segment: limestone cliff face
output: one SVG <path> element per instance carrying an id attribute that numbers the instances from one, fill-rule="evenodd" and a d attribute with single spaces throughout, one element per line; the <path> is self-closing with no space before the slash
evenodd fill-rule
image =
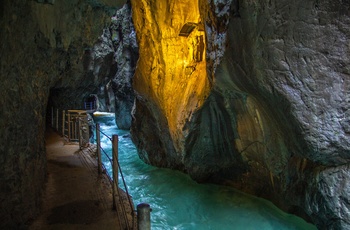
<path id="1" fill-rule="evenodd" d="M 349 107 L 350 60 L 349 55 L 350 22 L 348 1 L 331 2 L 327 1 L 258 1 L 197 1 L 164 1 L 160 4 L 150 1 L 132 0 L 135 26 L 140 47 L 140 57 L 135 76 L 134 85 L 137 95 L 132 129 L 133 139 L 139 150 L 139 154 L 146 162 L 160 166 L 180 169 L 189 173 L 195 180 L 225 183 L 249 193 L 270 199 L 280 207 L 312 221 L 321 229 L 348 229 L 350 222 L 348 198 L 350 191 L 346 186 L 349 180 L 350 173 L 348 165 L 350 156 Z M 201 35 L 205 37 L 205 58 L 195 66 L 194 71 L 186 72 L 190 58 L 183 62 L 185 56 L 200 46 L 191 39 Z M 186 22 L 194 22 L 198 27 L 185 38 L 177 35 Z M 199 30 L 202 23 L 205 31 Z"/>
<path id="2" fill-rule="evenodd" d="M 116 13 L 112 18 L 110 29 L 112 33 L 111 39 L 114 47 L 114 61 L 117 65 L 116 73 L 111 80 L 110 84 L 113 91 L 115 108 L 116 123 L 119 128 L 129 130 L 131 125 L 131 112 L 134 102 L 134 93 L 132 85 L 132 79 L 134 75 L 137 59 L 138 61 L 138 45 L 136 41 L 136 35 L 131 16 L 131 7 L 130 3 L 127 3 L 119 10 Z"/>
<path id="3" fill-rule="evenodd" d="M 132 86 L 132 81 L 138 56 L 138 46 L 131 16 L 131 6 L 128 2 L 121 9 L 114 11 L 109 24 L 106 24 L 104 28 L 100 28 L 101 35 L 94 43 L 92 47 L 86 46 L 83 53 L 77 55 L 81 59 L 76 61 L 76 65 L 74 69 L 74 75 L 81 76 L 79 84 L 75 84 L 67 81 L 67 85 L 60 85 L 55 87 L 51 96 L 51 101 L 55 107 L 64 109 L 75 108 L 81 108 L 83 104 L 83 100 L 91 95 L 95 95 L 98 99 L 97 110 L 101 111 L 114 112 L 117 126 L 121 129 L 130 129 L 131 123 L 131 112 L 134 102 L 134 94 Z M 69 52 L 69 56 L 73 56 L 74 53 Z"/>
<path id="4" fill-rule="evenodd" d="M 137 92 L 136 110 L 133 127 L 135 143 L 144 154 L 140 156 L 147 161 L 160 166 L 183 167 L 182 159 L 186 151 L 184 143 L 187 133 L 183 130 L 188 119 L 191 119 L 192 114 L 201 107 L 209 93 L 210 83 L 206 73 L 205 44 L 205 37 L 204 26 L 201 20 L 198 1 L 137 1 L 132 1 L 133 13 L 133 19 L 138 38 L 140 57 L 134 79 L 134 88 Z M 184 34 L 179 34 L 182 29 Z M 153 133 L 150 137 L 148 132 Z"/>
<path id="5" fill-rule="evenodd" d="M 77 104 L 81 105 L 83 93 L 91 93 L 90 88 L 95 79 L 87 80 L 88 76 L 83 74 L 84 64 L 84 53 L 89 52 L 98 38 L 103 32 L 103 28 L 109 23 L 112 13 L 121 3 L 117 1 L 80 1 L 76 0 L 58 1 L 49 1 L 54 4 L 40 3 L 45 1 L 34 1 L 2 0 L 0 6 L 0 45 L 1 49 L 0 70 L 0 170 L 0 203 L 1 229 L 25 229 L 25 223 L 36 215 L 39 209 L 41 193 L 46 176 L 46 163 L 44 139 L 46 109 L 50 91 L 52 96 L 59 98 L 61 93 L 67 92 L 65 100 L 55 101 L 62 106 L 71 107 Z M 65 88 L 77 89 L 77 95 Z"/>
<path id="6" fill-rule="evenodd" d="M 350 155 L 349 120 L 347 116 L 350 110 L 349 97 L 350 69 L 348 68 L 350 61 L 349 57 L 350 19 L 348 14 L 350 7 L 349 2 L 330 3 L 325 1 L 298 1 L 294 2 L 272 1 L 265 3 L 258 1 L 242 3 L 239 11 L 241 18 L 231 18 L 228 33 L 230 47 L 216 73 L 218 90 L 228 99 L 227 89 L 238 91 L 241 96 L 246 95 L 246 103 L 239 102 L 242 106 L 234 106 L 229 109 L 234 111 L 237 122 L 238 138 L 235 144 L 249 166 L 248 173 L 254 173 L 255 169 L 265 168 L 263 174 L 267 182 L 269 173 L 271 188 L 281 190 L 280 194 L 294 201 L 286 203 L 302 207 L 319 227 L 330 229 L 348 229 L 350 217 L 346 211 L 350 208 L 346 198 L 350 191 L 344 184 L 349 178 L 348 164 Z"/>

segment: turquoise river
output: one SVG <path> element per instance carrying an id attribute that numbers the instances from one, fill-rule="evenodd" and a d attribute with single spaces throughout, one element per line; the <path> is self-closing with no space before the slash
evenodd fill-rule
<path id="1" fill-rule="evenodd" d="M 133 199 L 134 205 L 142 203 L 146 203 L 150 204 L 152 210 L 151 215 L 151 230 L 210 230 L 232 229 L 239 230 L 315 230 L 317 228 L 298 217 L 281 211 L 268 201 L 242 193 L 232 188 L 210 184 L 199 184 L 192 180 L 186 174 L 172 170 L 159 168 L 148 165 L 139 159 L 135 145 L 131 142 L 129 131 L 119 130 L 113 121 L 115 116 L 105 117 L 94 117 L 95 121 L 100 123 L 100 129 L 109 136 L 116 134 L 119 136 L 119 162 L 123 172 L 128 188 L 129 192 Z M 101 134 L 101 147 L 109 154 L 111 154 L 111 143 L 109 139 Z M 104 163 L 110 174 L 111 166 L 107 157 L 103 157 Z"/>

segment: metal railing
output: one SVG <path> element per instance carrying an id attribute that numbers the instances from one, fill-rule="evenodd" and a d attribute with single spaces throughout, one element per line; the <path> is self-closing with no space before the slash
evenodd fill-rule
<path id="1" fill-rule="evenodd" d="M 97 162 L 98 174 L 101 175 L 105 172 L 108 179 L 112 186 L 113 204 L 113 209 L 117 211 L 118 218 L 120 220 L 124 220 L 124 227 L 119 220 L 120 227 L 122 229 L 135 230 L 133 229 L 146 230 L 150 230 L 150 215 L 151 209 L 149 205 L 144 203 L 137 205 L 137 211 L 135 210 L 129 194 L 122 170 L 118 160 L 118 135 L 109 136 L 100 129 L 100 124 L 96 122 L 96 134 L 97 156 Z M 59 110 L 52 107 L 51 110 L 51 126 L 70 142 L 79 142 L 80 149 L 87 147 L 89 143 L 89 122 L 87 112 L 83 110 L 63 110 L 61 113 Z M 112 159 L 109 155 L 101 146 L 101 134 L 111 141 L 112 147 Z M 127 197 L 127 202 L 123 202 L 123 196 L 119 190 L 118 181 L 118 175 L 120 174 L 126 197 Z M 112 166 L 112 176 L 107 173 L 107 169 L 102 160 L 102 152 Z M 131 224 L 128 219 L 128 215 L 131 215 Z M 137 215 L 137 224 L 135 221 Z"/>
<path id="2" fill-rule="evenodd" d="M 107 172 L 106 169 L 106 168 L 102 162 L 101 150 L 108 160 L 112 166 L 112 177 L 107 173 L 105 174 L 109 177 L 112 187 L 113 201 L 113 209 L 116 210 L 119 218 L 124 220 L 125 228 L 123 226 L 119 226 L 123 229 L 135 229 L 135 218 L 136 214 L 132 203 L 130 197 L 128 190 L 123 173 L 120 166 L 118 159 L 118 135 L 112 135 L 112 137 L 109 136 L 100 129 L 100 125 L 98 122 L 96 125 L 96 133 L 97 151 L 98 169 L 98 173 L 102 174 L 103 170 Z M 108 154 L 101 146 L 100 134 L 104 135 L 107 138 L 111 141 L 112 145 L 112 159 Z M 121 177 L 128 202 L 128 208 L 122 198 L 122 196 L 119 190 L 118 181 L 118 176 L 119 172 Z M 130 211 L 132 221 L 131 226 L 128 219 L 128 211 Z M 121 212 L 117 211 L 120 206 Z M 119 202 L 119 207 L 117 204 Z"/>
<path id="3" fill-rule="evenodd" d="M 84 102 L 84 106 L 85 110 L 95 110 L 96 108 L 96 101 L 91 101 L 89 102 Z"/>
<path id="4" fill-rule="evenodd" d="M 87 146 L 89 142 L 89 124 L 88 115 L 85 110 L 62 110 L 60 113 L 59 109 L 54 109 L 52 106 L 51 111 L 51 115 L 50 119 L 52 128 L 54 129 L 64 137 L 67 138 L 67 142 L 79 142 L 80 147 L 82 148 Z"/>

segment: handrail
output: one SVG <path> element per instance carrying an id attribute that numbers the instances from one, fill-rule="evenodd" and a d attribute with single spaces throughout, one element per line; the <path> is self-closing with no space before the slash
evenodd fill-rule
<path id="1" fill-rule="evenodd" d="M 99 124 L 100 123 L 96 123 L 96 131 L 99 131 L 101 133 L 107 138 L 111 141 L 112 141 L 112 138 L 109 136 L 104 132 L 100 129 Z"/>
<path id="2" fill-rule="evenodd" d="M 101 146 L 100 139 L 97 145 L 97 149 L 102 150 L 103 154 L 105 155 L 112 166 L 112 171 L 116 171 L 116 178 L 112 178 L 108 173 L 106 167 L 102 162 L 100 154 L 101 154 L 101 151 L 97 151 L 98 159 L 98 167 L 98 173 L 101 174 L 103 169 L 106 173 L 107 177 L 112 185 L 113 193 L 113 207 L 116 207 L 115 196 L 118 195 L 119 199 L 120 206 L 122 210 L 122 214 L 128 230 L 130 229 L 134 229 L 135 224 L 136 210 L 134 210 L 133 204 L 131 200 L 122 170 L 117 157 L 116 158 L 116 165 L 113 165 L 114 159 L 112 154 L 112 159 L 109 155 Z M 52 107 L 51 110 L 51 126 L 58 132 L 62 129 L 62 136 L 69 138 L 71 130 L 71 118 L 68 113 L 67 121 L 65 118 L 66 116 L 66 112 L 64 109 L 62 112 L 62 119 L 59 118 L 59 110 Z M 129 222 L 127 217 L 125 204 L 122 199 L 119 191 L 118 180 L 118 170 L 119 170 L 124 188 L 128 201 L 129 207 L 131 211 L 132 219 L 132 225 L 130 228 Z M 112 147 L 118 149 L 118 146 L 114 146 L 113 139 L 100 129 L 99 124 L 100 123 L 96 123 L 96 137 L 101 136 L 97 133 L 100 133 L 110 140 L 112 144 Z M 78 122 L 78 126 L 79 143 L 81 143 L 82 135 L 80 131 L 82 124 L 89 124 L 89 122 L 83 119 L 79 116 L 75 117 Z M 61 127 L 59 127 L 59 121 L 61 121 Z M 119 213 L 117 209 L 117 214 L 119 218 Z M 114 190 L 114 184 L 117 187 Z M 66 132 L 68 132 L 68 136 L 66 136 Z M 120 226 L 122 230 L 124 227 Z M 76 128 L 74 131 L 77 132 Z M 122 224 L 119 220 L 120 225 Z M 82 146 L 79 147 L 82 149 Z"/>
<path id="3" fill-rule="evenodd" d="M 112 166 L 112 160 L 103 148 L 100 146 L 100 147 L 102 151 L 105 155 L 111 164 Z M 103 166 L 104 166 L 104 165 L 103 164 Z"/>
<path id="4" fill-rule="evenodd" d="M 114 183 L 117 187 L 116 191 L 112 190 L 118 194 L 120 206 L 122 208 L 124 220 L 127 226 L 127 229 L 133 229 L 135 218 L 135 211 L 132 204 L 125 180 L 122 170 L 119 163 L 118 159 L 116 159 L 117 165 L 113 165 L 114 159 L 114 155 L 111 159 L 109 156 L 103 148 L 99 145 L 98 148 L 100 148 L 107 158 L 111 164 L 112 166 L 112 170 L 118 172 L 118 168 L 119 170 L 124 187 L 126 195 L 128 199 L 129 207 L 131 211 L 132 219 L 132 227 L 130 228 L 127 216 L 126 215 L 126 209 L 123 201 L 122 201 L 117 182 L 118 180 L 118 175 L 117 173 L 116 178 L 110 179 L 111 184 L 112 182 L 112 188 L 114 185 Z M 96 132 L 100 132 L 102 134 L 112 142 L 112 146 L 117 149 L 118 147 L 119 146 L 114 146 L 113 139 L 101 130 L 99 125 L 97 122 L 96 127 Z M 114 199 L 113 206 L 114 207 L 116 207 L 115 201 Z M 108 177 L 111 178 L 110 175 L 109 176 L 107 172 Z M 119 136 L 115 135 L 113 135 L 117 137 Z M 113 194 L 114 198 L 115 194 Z M 103 163 L 102 164 L 104 167 Z"/>
<path id="5" fill-rule="evenodd" d="M 128 219 L 126 213 L 126 209 L 120 195 L 118 183 L 118 173 L 116 174 L 116 178 L 111 178 L 111 177 L 107 172 L 105 165 L 104 165 L 101 160 L 101 164 L 100 161 L 98 167 L 103 166 L 106 172 L 106 174 L 109 179 L 113 189 L 113 208 L 116 209 L 115 196 L 115 192 L 116 192 L 119 198 L 120 207 L 121 207 L 123 212 L 122 213 L 128 230 L 129 229 L 134 229 L 132 228 L 134 227 L 130 228 Z M 127 187 L 121 168 L 118 159 L 116 159 L 117 164 L 115 169 L 114 163 L 113 165 L 114 159 L 114 155 L 112 159 L 110 157 L 105 150 L 101 147 L 100 143 L 100 139 L 96 142 L 100 144 L 96 148 L 100 148 L 111 164 L 112 166 L 112 172 L 114 171 L 118 172 L 118 168 L 119 169 L 125 190 L 125 191 L 131 211 L 132 219 L 132 226 L 134 226 L 135 213 L 130 197 L 130 193 L 129 195 Z M 96 132 L 98 132 L 105 136 L 107 138 L 112 142 L 112 147 L 114 147 L 118 148 L 118 146 L 114 146 L 113 139 L 100 129 L 99 123 L 97 123 L 96 126 Z M 88 123 L 80 118 L 78 119 L 82 122 Z M 98 169 L 99 174 L 103 170 L 99 169 Z M 99 138 L 101 136 L 99 135 L 95 135 Z M 118 187 L 116 188 L 118 189 L 114 189 L 114 186 Z M 112 135 L 114 136 L 119 137 L 116 135 Z M 98 158 L 101 159 L 100 155 Z M 119 214 L 117 210 L 118 216 Z"/>
<path id="6" fill-rule="evenodd" d="M 94 101 L 92 102 L 84 102 L 84 108 L 87 110 L 95 110 L 96 104 L 96 102 Z"/>

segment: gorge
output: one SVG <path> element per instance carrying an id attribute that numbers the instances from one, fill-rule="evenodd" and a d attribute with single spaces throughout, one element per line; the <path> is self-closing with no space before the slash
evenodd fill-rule
<path id="1" fill-rule="evenodd" d="M 40 201 L 45 179 L 46 164 L 44 135 L 48 105 L 63 109 L 82 108 L 84 99 L 90 95 L 96 95 L 99 100 L 99 110 L 116 112 L 116 123 L 121 128 L 130 129 L 141 160 L 153 165 L 183 171 L 196 181 L 228 185 L 250 194 L 267 199 L 283 210 L 300 216 L 313 223 L 320 229 L 350 229 L 349 202 L 350 114 L 350 58 L 350 2 L 346 0 L 329 1 L 321 0 L 292 1 L 280 0 L 251 0 L 247 1 L 229 0 L 174 0 L 158 1 L 146 0 L 116 1 L 106 0 L 38 1 L 0 0 L 1 45 L 0 74 L 1 83 L 0 112 L 0 170 L 1 227 L 8 228 L 23 227 L 40 212 Z"/>

